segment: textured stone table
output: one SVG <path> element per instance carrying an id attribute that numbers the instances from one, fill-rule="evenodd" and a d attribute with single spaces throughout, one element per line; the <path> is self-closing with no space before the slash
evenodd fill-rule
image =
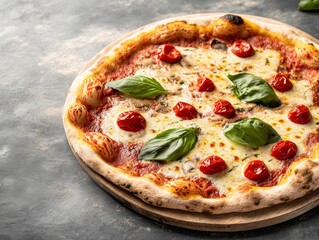
<path id="1" fill-rule="evenodd" d="M 225 1 L 173 1 L 137 0 L 101 1 L 74 0 L 38 1 L 0 0 L 0 47 L 1 51 L 0 64 L 0 149 L 0 239 L 47 239 L 153 239 L 223 239 L 230 238 L 251 239 L 319 239 L 319 207 L 299 217 L 278 225 L 258 230 L 236 233 L 209 233 L 192 231 L 164 225 L 137 214 L 119 203 L 103 191 L 89 178 L 76 161 L 66 141 L 61 119 L 62 107 L 69 87 L 80 68 L 102 48 L 126 33 L 148 23 L 174 16 L 207 12 L 232 12 L 263 16 L 284 22 L 301 29 L 319 39 L 319 12 L 306 13 L 297 11 L 298 0 L 283 1 L 271 0 L 243 1 L 239 0 Z"/>

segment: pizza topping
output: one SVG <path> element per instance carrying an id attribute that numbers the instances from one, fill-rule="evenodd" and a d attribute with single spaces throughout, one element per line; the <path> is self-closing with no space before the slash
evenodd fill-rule
<path id="1" fill-rule="evenodd" d="M 281 140 L 280 136 L 272 126 L 261 120 L 256 118 L 248 118 L 246 119 L 240 120 L 226 125 L 223 131 L 225 137 L 236 143 L 254 148 L 261 147 L 271 143 L 274 143 Z"/>
<path id="2" fill-rule="evenodd" d="M 272 86 L 277 90 L 281 92 L 285 92 L 291 90 L 293 86 L 287 75 L 281 74 L 276 74 L 273 79 L 271 83 Z"/>
<path id="3" fill-rule="evenodd" d="M 157 96 L 162 94 L 166 94 L 167 92 L 162 86 L 156 79 L 140 75 L 134 75 L 118 80 L 117 80 L 107 83 L 107 86 L 117 90 L 121 92 L 125 95 L 131 97 L 138 98 L 142 98 L 153 99 Z"/>
<path id="4" fill-rule="evenodd" d="M 146 121 L 144 117 L 139 113 L 134 111 L 128 111 L 120 114 L 117 120 L 117 123 L 120 129 L 131 132 L 137 132 L 146 128 Z"/>
<path id="5" fill-rule="evenodd" d="M 310 133 L 307 137 L 306 142 L 307 146 L 311 147 L 312 146 L 317 143 L 319 143 L 319 133 Z"/>
<path id="6" fill-rule="evenodd" d="M 103 90 L 103 96 L 106 97 L 113 95 L 116 93 L 116 90 L 112 88 L 105 86 Z"/>
<path id="7" fill-rule="evenodd" d="M 187 154 L 194 148 L 197 141 L 197 136 L 196 134 L 197 128 L 172 128 L 174 129 L 169 129 L 162 132 L 157 135 L 146 143 L 141 150 L 140 154 L 138 155 L 138 159 L 143 160 L 148 160 L 171 161 L 178 160 Z"/>
<path id="8" fill-rule="evenodd" d="M 221 42 L 216 39 L 214 39 L 211 44 L 211 48 L 213 49 L 217 49 L 220 50 L 225 51 L 227 50 L 227 46 L 226 44 Z"/>
<path id="9" fill-rule="evenodd" d="M 226 163 L 225 162 L 222 158 L 218 156 L 213 155 L 204 159 L 199 162 L 199 169 L 202 173 L 211 175 L 212 174 L 218 173 L 224 171 L 227 167 Z"/>
<path id="10" fill-rule="evenodd" d="M 187 103 L 179 101 L 174 107 L 173 110 L 174 111 L 176 116 L 182 118 L 184 120 L 189 120 L 193 119 L 197 117 L 198 113 L 194 106 L 191 105 Z"/>
<path id="11" fill-rule="evenodd" d="M 290 141 L 286 140 L 282 140 L 274 144 L 271 150 L 271 155 L 275 157 L 276 159 L 281 160 L 285 160 L 293 158 L 296 154 L 298 149 L 297 148 L 296 144 Z"/>
<path id="12" fill-rule="evenodd" d="M 180 61 L 182 57 L 181 53 L 172 45 L 170 44 L 163 44 L 165 45 L 161 45 L 158 49 L 158 55 L 159 59 L 165 62 L 171 63 L 175 63 Z"/>
<path id="13" fill-rule="evenodd" d="M 235 110 L 231 103 L 225 100 L 221 100 L 223 99 L 219 100 L 214 103 L 213 110 L 215 114 L 220 115 L 227 118 L 231 118 L 235 116 Z"/>
<path id="14" fill-rule="evenodd" d="M 250 103 L 254 103 L 259 104 L 266 107 L 273 108 L 277 107 L 281 105 L 281 103 L 279 99 L 272 88 L 266 81 L 261 78 L 248 73 L 238 73 L 233 75 L 227 75 L 228 79 L 232 82 L 233 86 L 233 91 L 237 97 L 245 102 Z"/>
<path id="15" fill-rule="evenodd" d="M 215 185 L 209 180 L 205 179 L 207 178 L 200 177 L 195 179 L 194 178 L 194 182 L 198 185 L 201 190 L 201 195 L 206 198 L 216 198 L 225 197 L 225 195 L 219 192 Z"/>
<path id="16" fill-rule="evenodd" d="M 263 161 L 259 160 L 252 160 L 254 161 L 250 161 L 246 166 L 244 172 L 244 176 L 250 180 L 257 182 L 264 180 L 269 177 L 269 171 L 266 165 Z"/>
<path id="17" fill-rule="evenodd" d="M 312 118 L 312 116 L 310 112 L 308 107 L 304 105 L 297 105 L 296 107 L 290 110 L 288 114 L 288 118 L 293 122 L 297 124 L 306 124 L 310 122 Z"/>
<path id="18" fill-rule="evenodd" d="M 199 93 L 200 92 L 210 92 L 214 90 L 215 90 L 215 86 L 211 79 L 203 77 L 199 77 L 197 80 L 197 85 Z"/>
<path id="19" fill-rule="evenodd" d="M 255 51 L 251 44 L 245 40 L 236 40 L 231 47 L 231 49 L 232 53 L 239 57 L 244 58 L 250 57 L 254 55 L 255 53 Z"/>

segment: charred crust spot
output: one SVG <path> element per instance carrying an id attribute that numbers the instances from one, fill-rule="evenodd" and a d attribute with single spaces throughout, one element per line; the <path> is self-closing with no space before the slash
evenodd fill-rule
<path id="1" fill-rule="evenodd" d="M 157 200 L 156 203 L 157 206 L 162 206 L 162 204 L 163 204 L 161 200 Z"/>
<path id="2" fill-rule="evenodd" d="M 199 202 L 197 201 L 191 201 L 190 204 L 194 206 L 200 205 L 199 204 Z"/>
<path id="3" fill-rule="evenodd" d="M 202 213 L 206 215 L 211 215 L 211 212 L 208 210 L 203 210 Z"/>
<path id="4" fill-rule="evenodd" d="M 125 182 L 124 187 L 129 189 L 131 186 L 131 184 L 127 183 L 126 184 Z"/>
<path id="5" fill-rule="evenodd" d="M 308 189 L 306 190 L 310 189 L 310 184 L 307 183 L 303 185 L 302 188 L 303 189 Z"/>
<path id="6" fill-rule="evenodd" d="M 253 201 L 254 205 L 258 206 L 260 203 L 260 198 L 256 197 L 251 198 L 253 199 Z"/>
<path id="7" fill-rule="evenodd" d="M 222 17 L 220 18 L 227 21 L 233 24 L 237 25 L 241 25 L 245 22 L 244 21 L 240 16 L 237 15 L 227 14 Z"/>
<path id="8" fill-rule="evenodd" d="M 211 210 L 214 210 L 215 208 L 213 205 L 209 207 Z"/>
<path id="9" fill-rule="evenodd" d="M 184 208 L 189 209 L 189 206 L 187 205 L 184 206 L 186 207 Z"/>
<path id="10" fill-rule="evenodd" d="M 291 199 L 287 196 L 282 196 L 284 197 L 280 197 L 280 201 L 286 202 L 290 200 Z"/>

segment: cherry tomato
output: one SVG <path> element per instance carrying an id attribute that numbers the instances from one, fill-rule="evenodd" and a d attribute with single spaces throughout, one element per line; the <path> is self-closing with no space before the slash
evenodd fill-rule
<path id="1" fill-rule="evenodd" d="M 225 100 L 222 100 L 222 99 L 215 102 L 213 108 L 214 113 L 222 116 L 227 118 L 231 118 L 235 116 L 235 110 L 231 103 Z"/>
<path id="2" fill-rule="evenodd" d="M 199 93 L 200 92 L 210 92 L 214 90 L 215 88 L 215 86 L 211 79 L 202 77 L 199 77 L 197 81 L 197 85 Z"/>
<path id="3" fill-rule="evenodd" d="M 309 108 L 304 105 L 297 105 L 296 107 L 290 110 L 288 114 L 288 118 L 293 122 L 299 124 L 306 124 L 311 121 L 312 117 L 311 112 L 310 114 Z"/>
<path id="4" fill-rule="evenodd" d="M 253 181 L 258 182 L 264 180 L 269 177 L 269 171 L 267 167 L 263 161 L 259 160 L 251 160 L 246 166 L 244 172 L 244 176 L 249 179 Z"/>
<path id="5" fill-rule="evenodd" d="M 175 63 L 181 60 L 182 56 L 181 54 L 173 45 L 169 44 L 164 44 L 166 45 L 161 45 L 158 49 L 158 56 L 160 60 L 170 63 Z"/>
<path id="6" fill-rule="evenodd" d="M 296 144 L 292 142 L 287 140 L 282 140 L 284 141 L 280 141 L 274 144 L 271 150 L 271 155 L 277 159 L 280 160 L 284 160 L 293 158 L 296 154 L 298 149 L 297 148 Z"/>
<path id="7" fill-rule="evenodd" d="M 285 92 L 291 90 L 293 86 L 288 77 L 288 75 L 278 74 L 276 74 L 273 79 L 271 83 L 272 86 L 277 90 L 281 92 Z"/>
<path id="8" fill-rule="evenodd" d="M 227 166 L 224 160 L 218 156 L 216 156 L 212 155 L 204 159 L 199 162 L 199 169 L 202 173 L 207 174 L 213 174 L 218 173 L 224 171 L 227 167 Z"/>
<path id="9" fill-rule="evenodd" d="M 176 116 L 181 118 L 185 120 L 189 120 L 197 117 L 198 113 L 194 106 L 191 105 L 187 103 L 183 102 L 179 102 L 174 106 L 173 111 L 174 111 Z"/>
<path id="10" fill-rule="evenodd" d="M 255 51 L 251 44 L 245 40 L 238 40 L 234 42 L 231 48 L 232 53 L 239 57 L 244 58 L 246 58 L 254 55 L 255 53 Z"/>
<path id="11" fill-rule="evenodd" d="M 117 120 L 117 123 L 120 129 L 131 132 L 137 132 L 141 130 L 145 129 L 146 125 L 146 121 L 144 117 L 139 113 L 134 111 L 128 111 L 120 114 Z"/>

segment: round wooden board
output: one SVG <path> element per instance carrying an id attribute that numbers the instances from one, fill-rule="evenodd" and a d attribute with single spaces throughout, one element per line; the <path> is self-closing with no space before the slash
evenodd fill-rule
<path id="1" fill-rule="evenodd" d="M 250 230 L 269 226 L 289 220 L 298 216 L 306 212 L 319 205 L 319 189 L 299 199 L 289 202 L 276 205 L 271 207 L 245 213 L 236 213 L 218 214 L 214 215 L 202 213 L 196 213 L 184 211 L 157 207 L 148 204 L 143 201 L 129 192 L 113 184 L 87 166 L 71 147 L 73 152 L 81 166 L 96 183 L 105 191 L 133 210 L 145 216 L 160 222 L 171 225 L 191 229 L 205 231 L 226 232 L 230 232 Z M 86 71 L 95 63 L 101 60 L 103 56 L 119 43 L 132 35 L 141 31 L 146 28 L 162 22 L 157 22 L 140 28 L 133 31 L 107 46 L 87 63 L 81 71 L 79 75 Z M 298 29 L 283 23 L 269 19 L 260 17 L 240 14 L 243 17 L 277 25 L 281 25 L 287 27 L 292 31 L 299 35 L 304 37 L 315 43 L 319 44 L 319 41 L 306 33 Z M 215 13 L 213 14 L 198 14 L 174 18 L 169 20 L 189 19 L 194 17 L 209 16 L 221 16 L 226 13 Z"/>

